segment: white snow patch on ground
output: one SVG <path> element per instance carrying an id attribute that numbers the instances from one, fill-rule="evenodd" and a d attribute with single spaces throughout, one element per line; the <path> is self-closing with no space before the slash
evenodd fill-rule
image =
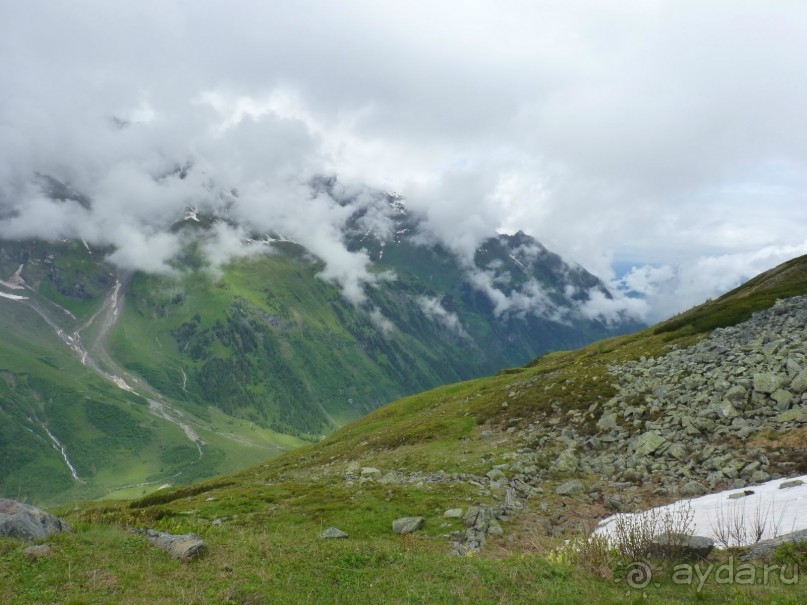
<path id="1" fill-rule="evenodd" d="M 29 298 L 28 297 L 11 294 L 0 291 L 0 297 L 1 297 L 13 300 L 26 300 Z"/>
<path id="2" fill-rule="evenodd" d="M 767 539 L 807 528 L 807 475 L 784 479 L 777 479 L 758 485 L 729 490 L 692 499 L 679 501 L 653 510 L 664 512 L 673 511 L 688 503 L 692 510 L 692 524 L 695 535 L 712 538 L 718 547 L 722 547 L 720 538 L 721 528 L 734 525 L 739 521 L 747 528 L 746 535 L 749 539 L 738 545 L 746 545 L 758 541 L 751 538 L 757 528 L 765 527 L 761 539 Z M 614 536 L 615 522 L 621 515 L 634 516 L 628 513 L 619 513 L 601 521 L 594 533 Z M 781 490 L 780 485 L 801 480 L 803 484 Z M 733 499 L 728 496 L 744 493 L 748 495 Z"/>

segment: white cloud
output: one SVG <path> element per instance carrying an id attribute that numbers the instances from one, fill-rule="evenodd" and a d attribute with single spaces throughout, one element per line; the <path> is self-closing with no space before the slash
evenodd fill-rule
<path id="1" fill-rule="evenodd" d="M 442 2 L 242 2 L 237 10 L 220 2 L 164 0 L 112 4 L 95 0 L 61 4 L 35 1 L 0 5 L 0 45 L 7 60 L 0 63 L 0 217 L 15 209 L 17 217 L 0 223 L 3 236 L 70 236 L 116 245 L 131 268 L 164 267 L 178 240 L 145 246 L 162 226 L 180 217 L 188 203 L 203 209 L 221 205 L 214 191 L 236 187 L 241 194 L 233 212 L 262 228 L 286 232 L 326 260 L 323 277 L 340 283 L 349 299 L 362 303 L 364 288 L 375 280 L 365 255 L 345 251 L 337 235 L 345 210 L 312 194 L 306 183 L 316 174 L 338 174 L 343 182 L 403 192 L 410 207 L 425 214 L 434 238 L 468 260 L 481 239 L 495 232 L 522 229 L 607 280 L 614 278 L 613 262 L 676 268 L 665 294 L 648 298 L 656 317 L 732 281 L 709 273 L 712 259 L 752 257 L 761 250 L 796 250 L 807 225 L 807 121 L 802 117 L 807 95 L 801 60 L 807 50 L 807 5 L 795 2 L 662 0 L 651 3 L 627 0 L 605 6 L 592 0 L 491 3 Z M 35 171 L 53 175 L 94 198 L 91 213 L 72 203 L 51 204 L 33 187 Z M 186 178 L 151 178 L 193 161 Z M 546 306 L 538 290 L 515 305 Z M 367 216 L 368 228 L 384 230 L 384 218 Z M 131 124 L 113 129 L 113 117 Z M 726 275 L 746 275 L 732 265 Z"/>
<path id="2" fill-rule="evenodd" d="M 606 296 L 600 289 L 593 289 L 589 291 L 587 300 L 577 305 L 577 309 L 584 318 L 602 321 L 607 324 L 616 324 L 625 320 L 634 320 L 647 321 L 650 311 L 650 305 L 647 300 L 627 297 L 618 292 L 614 292 L 611 297 Z"/>
<path id="3" fill-rule="evenodd" d="M 383 314 L 380 309 L 376 307 L 372 307 L 369 312 L 369 317 L 378 330 L 386 336 L 390 335 L 395 328 L 394 324 L 385 316 Z"/>
<path id="4" fill-rule="evenodd" d="M 788 246 L 771 246 L 752 252 L 699 257 L 689 262 L 673 265 L 635 267 L 619 280 L 615 280 L 613 286 L 623 291 L 641 294 L 644 300 L 636 300 L 636 305 L 647 304 L 650 312 L 643 314 L 649 321 L 657 321 L 716 297 L 738 286 L 752 277 L 793 258 L 807 253 L 807 239 L 799 244 Z"/>
<path id="5" fill-rule="evenodd" d="M 467 338 L 468 335 L 460 319 L 456 314 L 445 309 L 439 299 L 435 297 L 421 296 L 416 299 L 424 315 L 440 324 L 447 329 L 462 337 Z"/>

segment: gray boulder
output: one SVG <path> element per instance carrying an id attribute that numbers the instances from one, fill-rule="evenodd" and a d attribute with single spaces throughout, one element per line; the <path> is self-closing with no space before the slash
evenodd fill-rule
<path id="1" fill-rule="evenodd" d="M 496 536 L 502 536 L 504 532 L 499 522 L 494 519 L 490 521 L 486 531 L 489 535 Z"/>
<path id="2" fill-rule="evenodd" d="M 785 411 L 789 409 L 793 400 L 793 396 L 791 392 L 783 389 L 778 389 L 771 395 L 772 399 L 776 402 L 776 409 L 779 411 Z"/>
<path id="3" fill-rule="evenodd" d="M 783 382 L 777 374 L 770 372 L 760 372 L 753 375 L 753 386 L 754 390 L 760 393 L 771 394 L 779 388 Z"/>
<path id="4" fill-rule="evenodd" d="M 703 495 L 707 491 L 705 487 L 700 483 L 694 480 L 688 482 L 681 487 L 679 491 L 680 495 L 686 497 L 690 497 Z"/>
<path id="5" fill-rule="evenodd" d="M 45 558 L 51 556 L 53 552 L 52 547 L 48 544 L 41 544 L 39 545 L 32 545 L 22 550 L 22 554 L 27 557 L 31 562 L 41 558 Z"/>
<path id="6" fill-rule="evenodd" d="M 161 532 L 154 530 L 147 530 L 145 534 L 155 547 L 165 551 L 174 559 L 187 560 L 195 558 L 201 555 L 207 548 L 206 543 L 195 534 L 191 533 L 179 535 L 175 535 Z"/>
<path id="7" fill-rule="evenodd" d="M 798 531 L 771 539 L 758 542 L 751 547 L 748 553 L 740 557 L 740 561 L 747 561 L 762 558 L 772 554 L 781 544 L 807 541 L 807 530 L 800 530 Z"/>
<path id="8" fill-rule="evenodd" d="M 461 519 L 463 516 L 463 508 L 455 508 L 446 510 L 444 514 L 444 518 L 455 519 Z"/>
<path id="9" fill-rule="evenodd" d="M 348 534 L 345 532 L 335 527 L 329 527 L 320 534 L 320 538 L 325 539 L 344 539 L 348 538 Z"/>
<path id="10" fill-rule="evenodd" d="M 790 387 L 795 393 L 800 394 L 807 391 L 807 370 L 801 370 L 796 376 L 793 380 Z"/>
<path id="11" fill-rule="evenodd" d="M 807 422 L 807 410 L 803 407 L 794 407 L 777 415 L 775 419 L 779 422 Z"/>
<path id="12" fill-rule="evenodd" d="M 584 488 L 583 484 L 579 481 L 575 480 L 570 480 L 558 486 L 555 491 L 558 495 L 565 496 L 569 496 L 581 493 L 583 492 Z"/>
<path id="13" fill-rule="evenodd" d="M 486 473 L 486 476 L 492 481 L 496 481 L 505 478 L 505 474 L 499 469 L 494 468 Z"/>
<path id="14" fill-rule="evenodd" d="M 476 506 L 470 506 L 466 512 L 463 518 L 465 525 L 469 527 L 473 527 L 477 525 L 480 521 L 485 519 L 485 512 L 482 507 Z"/>
<path id="15" fill-rule="evenodd" d="M 654 431 L 648 431 L 631 440 L 628 447 L 629 451 L 639 456 L 646 456 L 651 454 L 660 448 L 667 441 Z"/>
<path id="16" fill-rule="evenodd" d="M 655 559 L 668 560 L 682 560 L 705 559 L 714 547 L 714 541 L 707 537 L 676 533 L 664 533 L 652 539 L 648 551 L 648 556 Z"/>
<path id="17" fill-rule="evenodd" d="M 728 390 L 725 394 L 725 399 L 726 399 L 739 407 L 742 407 L 748 399 L 748 393 L 746 388 L 741 385 L 735 385 Z"/>
<path id="18" fill-rule="evenodd" d="M 597 428 L 603 431 L 608 431 L 617 428 L 618 424 L 618 417 L 617 413 L 606 413 L 601 416 L 597 423 Z"/>
<path id="19" fill-rule="evenodd" d="M 743 490 L 743 491 L 732 493 L 726 497 L 731 500 L 736 500 L 744 498 L 755 494 L 754 490 Z"/>
<path id="20" fill-rule="evenodd" d="M 577 457 L 571 450 L 564 450 L 558 457 L 555 463 L 555 468 L 560 472 L 573 472 L 577 470 L 579 466 L 579 462 Z"/>
<path id="21" fill-rule="evenodd" d="M 393 521 L 392 528 L 394 532 L 403 535 L 409 534 L 422 528 L 425 522 L 424 517 L 403 517 Z"/>
<path id="22" fill-rule="evenodd" d="M 0 537 L 9 537 L 29 541 L 42 540 L 53 534 L 72 530 L 71 526 L 53 515 L 33 506 L 7 499 L 0 499 Z"/>

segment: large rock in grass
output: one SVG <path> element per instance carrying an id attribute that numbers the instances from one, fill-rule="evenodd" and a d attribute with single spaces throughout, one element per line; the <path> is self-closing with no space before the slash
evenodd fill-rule
<path id="1" fill-rule="evenodd" d="M 393 521 L 392 528 L 394 532 L 403 535 L 409 534 L 422 528 L 425 522 L 424 517 L 403 517 Z"/>
<path id="2" fill-rule="evenodd" d="M 777 548 L 787 543 L 807 542 L 807 530 L 798 530 L 798 531 L 780 536 L 775 538 L 761 541 L 751 546 L 749 552 L 739 558 L 742 561 L 746 561 L 764 558 L 773 554 Z"/>
<path id="3" fill-rule="evenodd" d="M 206 543 L 196 535 L 192 533 L 180 535 L 175 535 L 161 532 L 154 530 L 148 530 L 145 532 L 148 539 L 157 547 L 165 551 L 174 559 L 187 560 L 195 558 L 201 555 L 207 548 Z"/>
<path id="4" fill-rule="evenodd" d="M 349 537 L 347 533 L 337 528 L 332 526 L 323 531 L 320 535 L 320 538 L 325 539 L 346 539 Z"/>
<path id="5" fill-rule="evenodd" d="M 15 538 L 27 541 L 33 541 L 42 540 L 53 534 L 72 530 L 70 525 L 51 514 L 33 506 L 7 499 L 0 499 L 0 536 Z"/>
<path id="6" fill-rule="evenodd" d="M 655 559 L 666 560 L 691 560 L 706 559 L 714 546 L 714 541 L 707 537 L 676 533 L 663 533 L 652 540 L 649 547 L 648 556 Z"/>

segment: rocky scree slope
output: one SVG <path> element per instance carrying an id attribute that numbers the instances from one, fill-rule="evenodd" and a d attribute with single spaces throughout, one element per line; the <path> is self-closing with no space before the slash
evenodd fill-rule
<path id="1" fill-rule="evenodd" d="M 645 486 L 662 496 L 693 496 L 719 489 L 731 489 L 805 472 L 807 425 L 807 296 L 785 299 L 736 326 L 719 328 L 693 346 L 673 345 L 665 356 L 644 357 L 608 367 L 609 376 L 618 392 L 604 403 L 594 403 L 586 410 L 568 410 L 568 425 L 533 423 L 516 434 L 528 444 L 520 450 L 510 468 L 517 480 L 539 486 L 543 477 L 571 475 L 611 477 L 610 488 Z M 623 498 L 614 493 L 606 504 L 615 511 L 623 508 Z M 548 450 L 558 453 L 550 463 L 546 464 Z"/>

